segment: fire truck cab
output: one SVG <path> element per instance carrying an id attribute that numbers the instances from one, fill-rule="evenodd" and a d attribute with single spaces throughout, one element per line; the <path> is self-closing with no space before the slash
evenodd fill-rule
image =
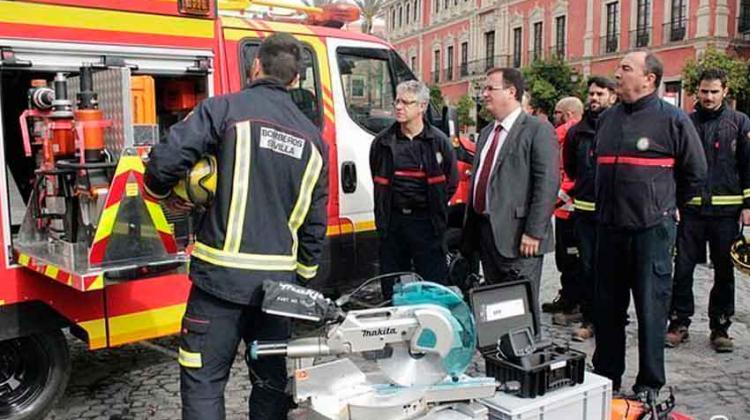
<path id="1" fill-rule="evenodd" d="M 329 148 L 328 244 L 314 287 L 334 293 L 378 269 L 368 152 L 373 135 L 392 123 L 392 104 L 397 83 L 415 77 L 395 51 L 380 38 L 339 29 L 342 23 L 358 19 L 358 11 L 343 5 L 324 9 L 282 4 L 273 1 L 159 0 L 48 0 L 0 1 L 0 167 L 0 260 L 0 419 L 43 419 L 64 391 L 71 371 L 64 329 L 85 342 L 91 351 L 178 333 L 189 287 L 185 268 L 196 217 L 166 213 L 142 192 L 143 159 L 173 124 L 185 116 L 202 98 L 242 90 L 248 82 L 248 71 L 263 38 L 278 31 L 293 34 L 304 46 L 304 65 L 298 85 L 289 92 L 299 107 L 319 128 Z M 429 119 L 446 130 L 457 125 L 444 109 L 443 116 L 431 109 Z M 454 197 L 458 215 L 462 200 Z"/>

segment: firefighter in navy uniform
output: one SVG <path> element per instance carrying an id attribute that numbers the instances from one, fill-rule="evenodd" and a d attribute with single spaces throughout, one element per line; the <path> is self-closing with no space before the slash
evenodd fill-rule
<path id="1" fill-rule="evenodd" d="M 178 181 L 203 155 L 216 155 L 219 175 L 216 193 L 198 230 L 190 266 L 191 289 L 182 326 L 179 354 L 183 419 L 212 420 L 225 418 L 224 391 L 240 340 L 287 340 L 291 332 L 289 319 L 269 315 L 260 311 L 264 279 L 293 282 L 314 278 L 326 233 L 327 210 L 327 150 L 317 129 L 292 101 L 287 88 L 297 82 L 301 59 L 301 46 L 289 34 L 276 34 L 264 39 L 252 68 L 253 84 L 239 93 L 210 98 L 200 103 L 186 119 L 172 127 L 167 141 L 152 150 L 145 177 L 146 186 L 154 196 L 164 198 Z M 253 387 L 249 400 L 249 417 L 253 419 L 286 419 L 290 399 L 286 392 L 287 376 L 285 359 L 281 357 L 253 361 L 246 357 Z"/>
<path id="2" fill-rule="evenodd" d="M 397 94 L 394 104 L 396 122 L 376 136 L 370 149 L 370 166 L 374 184 L 375 219 L 380 239 L 380 273 L 404 271 L 414 271 L 426 280 L 441 283 L 446 283 L 448 274 L 444 236 L 447 226 L 447 205 L 457 186 L 458 176 L 455 153 L 446 135 L 423 119 L 429 102 L 429 90 L 423 83 L 416 81 L 406 81 L 397 85 Z M 393 285 L 387 278 L 383 283 L 383 293 L 386 300 L 391 298 Z"/>
<path id="3" fill-rule="evenodd" d="M 738 223 L 750 224 L 750 122 L 747 115 L 730 109 L 724 101 L 728 91 L 726 84 L 726 75 L 722 70 L 710 69 L 701 74 L 697 94 L 699 102 L 690 117 L 701 138 L 708 165 L 708 176 L 705 189 L 680 209 L 681 219 L 678 227 L 677 248 L 670 322 L 666 340 L 667 347 L 675 347 L 687 340 L 690 317 L 694 314 L 693 279 L 694 268 L 704 254 L 708 242 L 714 269 L 714 282 L 710 295 L 708 309 L 711 333 L 710 338 L 712 347 L 718 352 L 732 352 L 733 344 L 728 332 L 734 310 L 734 272 L 730 257 L 730 247 L 739 234 Z"/>
<path id="4" fill-rule="evenodd" d="M 602 112 L 614 104 L 616 98 L 614 81 L 605 77 L 593 76 L 588 81 L 587 109 L 579 123 L 570 128 L 563 146 L 563 162 L 565 173 L 575 184 L 569 195 L 573 198 L 575 231 L 578 242 L 579 266 L 580 270 L 576 280 L 578 283 L 576 289 L 579 294 L 582 318 L 581 325 L 572 332 L 573 341 L 583 341 L 594 336 L 592 307 L 595 282 L 594 273 L 594 251 L 596 243 L 595 192 L 595 162 L 593 158 L 594 138 L 597 121 Z"/>
<path id="5" fill-rule="evenodd" d="M 615 72 L 619 102 L 600 116 L 595 137 L 596 173 L 595 177 L 596 207 L 598 222 L 596 256 L 596 283 L 594 305 L 594 320 L 596 344 L 593 362 L 595 372 L 611 379 L 615 390 L 619 390 L 625 367 L 625 329 L 631 289 L 633 295 L 638 323 L 639 370 L 633 389 L 640 396 L 653 401 L 666 381 L 664 366 L 664 344 L 672 284 L 671 278 L 673 247 L 676 231 L 676 209 L 699 191 L 706 177 L 706 162 L 696 130 L 684 112 L 660 99 L 656 93 L 663 74 L 663 65 L 653 54 L 645 51 L 627 53 Z"/>

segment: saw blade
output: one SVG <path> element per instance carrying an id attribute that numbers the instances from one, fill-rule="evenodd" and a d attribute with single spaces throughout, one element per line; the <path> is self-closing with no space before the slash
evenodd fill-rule
<path id="1" fill-rule="evenodd" d="M 432 385 L 440 382 L 448 375 L 443 366 L 442 360 L 439 355 L 433 353 L 429 353 L 417 355 L 412 355 L 409 350 L 408 343 L 398 343 L 390 345 L 393 350 L 391 357 L 378 359 L 378 365 L 380 369 L 390 380 L 399 385 L 404 386 L 411 386 Z"/>

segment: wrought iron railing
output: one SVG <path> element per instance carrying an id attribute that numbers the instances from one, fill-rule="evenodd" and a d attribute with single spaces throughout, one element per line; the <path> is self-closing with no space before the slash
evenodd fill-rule
<path id="1" fill-rule="evenodd" d="M 687 26 L 688 22 L 687 19 L 679 19 L 668 22 L 663 25 L 663 38 L 662 43 L 680 42 L 686 39 L 687 33 Z"/>
<path id="2" fill-rule="evenodd" d="M 652 27 L 641 27 L 629 32 L 629 42 L 630 48 L 642 48 L 651 45 L 652 39 Z"/>
<path id="3" fill-rule="evenodd" d="M 609 54 L 617 52 L 619 47 L 619 33 L 611 33 L 604 36 L 600 37 L 600 54 Z"/>

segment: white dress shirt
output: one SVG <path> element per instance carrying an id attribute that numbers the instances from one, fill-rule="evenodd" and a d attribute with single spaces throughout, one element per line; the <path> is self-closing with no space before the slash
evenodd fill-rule
<path id="1" fill-rule="evenodd" d="M 485 214 L 490 214 L 490 198 L 491 190 L 489 187 L 490 183 L 497 159 L 509 132 L 522 111 L 523 108 L 519 107 L 513 111 L 501 121 L 495 121 L 493 128 L 480 153 L 479 166 L 474 174 L 474 192 L 473 203 L 476 199 L 476 189 L 480 173 L 487 160 L 487 155 L 496 129 L 498 125 L 502 125 L 502 129 L 500 132 L 497 146 L 492 157 L 492 165 L 486 192 L 485 203 Z"/>

